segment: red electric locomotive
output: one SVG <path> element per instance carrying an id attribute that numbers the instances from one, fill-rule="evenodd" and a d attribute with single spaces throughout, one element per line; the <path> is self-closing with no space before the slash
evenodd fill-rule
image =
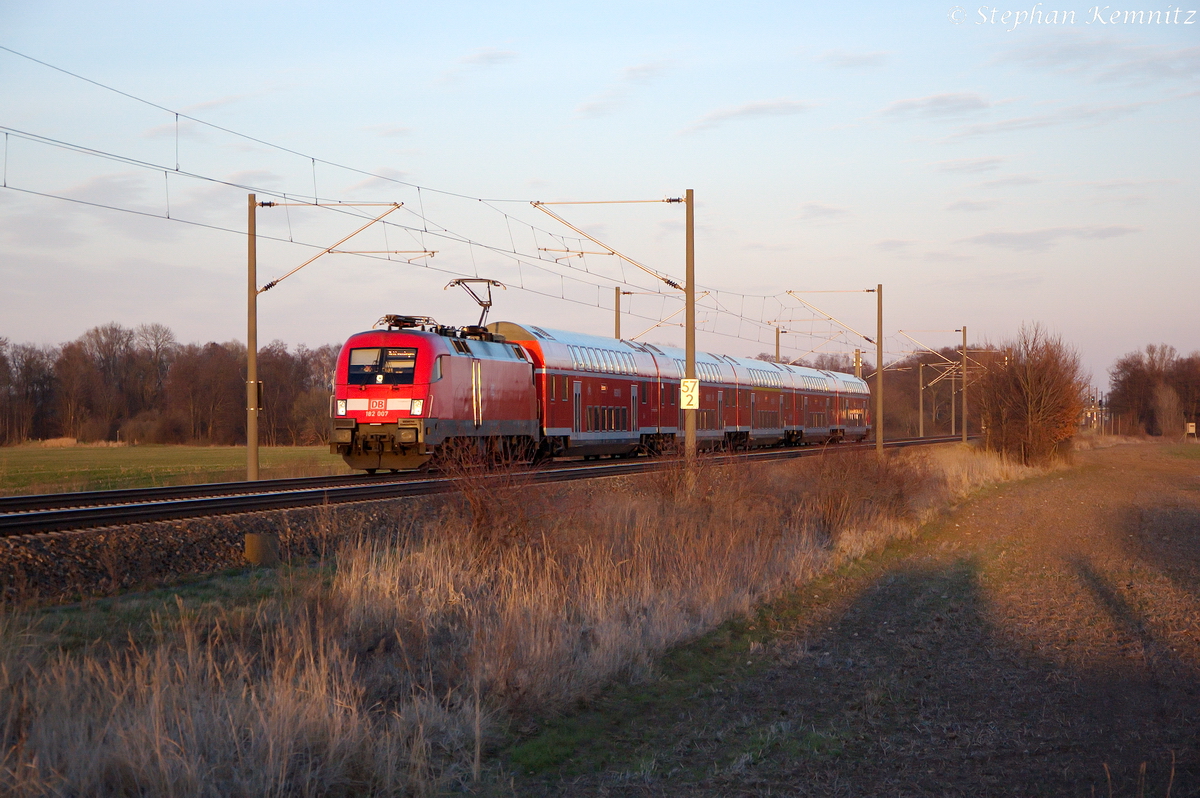
<path id="1" fill-rule="evenodd" d="M 333 406 L 332 451 L 341 454 L 351 467 L 368 471 L 418 468 L 444 448 L 468 443 L 520 456 L 627 456 L 669 448 L 683 433 L 683 414 L 679 407 L 679 389 L 684 370 L 684 350 L 503 322 L 463 328 L 442 327 L 427 317 L 385 316 L 386 329 L 357 333 L 346 342 L 339 356 Z M 735 448 L 864 439 L 870 432 L 867 383 L 851 375 L 700 352 L 696 356 L 701 401 L 697 416 L 697 440 L 703 448 Z"/>
<path id="2" fill-rule="evenodd" d="M 373 473 L 378 469 L 414 469 L 426 463 L 438 448 L 453 440 L 482 439 L 532 453 L 540 438 L 532 365 L 522 346 L 509 344 L 482 327 L 446 328 L 425 317 L 385 316 L 386 329 L 355 334 L 342 346 L 337 366 L 333 404 L 332 452 L 340 453 L 351 467 Z"/>

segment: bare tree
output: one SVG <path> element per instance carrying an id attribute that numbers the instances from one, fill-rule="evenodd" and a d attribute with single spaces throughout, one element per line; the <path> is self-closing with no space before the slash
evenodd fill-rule
<path id="1" fill-rule="evenodd" d="M 1155 416 L 1160 434 L 1167 437 L 1180 437 L 1184 430 L 1184 417 L 1179 396 L 1175 388 L 1164 382 L 1156 385 L 1153 392 Z"/>
<path id="2" fill-rule="evenodd" d="M 55 386 L 53 367 L 57 354 L 55 347 L 45 347 L 23 344 L 9 347 L 11 419 L 9 440 L 17 443 L 26 441 L 33 437 L 50 437 L 59 430 L 52 409 Z"/>
<path id="3" fill-rule="evenodd" d="M 1150 435 L 1173 435 L 1182 430 L 1180 426 L 1185 420 L 1200 421 L 1200 351 L 1181 358 L 1174 347 L 1164 344 L 1152 345 L 1120 357 L 1110 370 L 1109 408 L 1117 415 L 1128 417 Z"/>
<path id="4" fill-rule="evenodd" d="M 9 343 L 7 339 L 0 337 L 0 444 L 15 442 L 13 434 L 13 420 L 12 415 L 13 407 L 11 366 L 9 356 Z"/>
<path id="5" fill-rule="evenodd" d="M 987 447 L 1010 454 L 1026 463 L 1043 462 L 1053 457 L 1075 433 L 1083 407 L 1087 383 L 1077 351 L 1062 341 L 1061 337 L 1050 335 L 1040 324 L 1022 325 L 1015 340 L 1001 346 L 1007 350 L 1007 359 L 998 358 L 981 378 L 978 404 Z"/>

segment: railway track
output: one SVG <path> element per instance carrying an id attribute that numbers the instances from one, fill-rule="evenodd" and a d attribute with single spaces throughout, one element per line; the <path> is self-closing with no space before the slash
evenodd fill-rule
<path id="1" fill-rule="evenodd" d="M 457 490 L 462 477 L 411 474 L 303 478 L 41 495 L 0 497 L 0 537 L 8 537 L 178 519 L 441 494 Z M 673 466 L 678 460 L 666 458 L 643 458 L 627 460 L 571 461 L 520 470 L 520 479 L 526 484 L 542 484 L 644 473 Z M 759 450 L 718 456 L 708 461 L 718 464 L 774 461 L 821 454 L 823 446 Z M 889 440 L 883 445 L 889 449 L 954 442 L 958 437 Z M 482 473 L 469 478 L 485 481 L 511 479 L 511 475 Z M 839 445 L 839 451 L 874 447 L 872 443 Z"/>

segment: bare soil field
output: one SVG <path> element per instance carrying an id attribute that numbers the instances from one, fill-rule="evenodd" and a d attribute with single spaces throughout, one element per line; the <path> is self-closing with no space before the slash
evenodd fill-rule
<path id="1" fill-rule="evenodd" d="M 1200 447 L 1142 444 L 1078 453 L 1076 467 L 980 491 L 916 537 L 848 566 L 664 658 L 653 676 L 637 685 L 613 687 L 566 718 L 525 726 L 488 789 L 496 795 L 722 796 L 739 795 L 904 796 L 1200 796 Z"/>

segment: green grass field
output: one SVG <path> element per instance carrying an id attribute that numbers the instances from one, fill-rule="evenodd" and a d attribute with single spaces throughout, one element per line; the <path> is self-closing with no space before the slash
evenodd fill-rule
<path id="1" fill-rule="evenodd" d="M 148 445 L 111 447 L 85 446 L 45 447 L 35 444 L 0 448 L 0 495 L 44 493 L 205 483 L 243 480 L 245 476 L 246 449 L 242 447 L 223 447 Z M 260 475 L 263 479 L 341 474 L 350 471 L 339 455 L 330 455 L 326 446 L 307 447 L 260 447 Z"/>
<path id="2" fill-rule="evenodd" d="M 1167 450 L 1173 455 L 1189 459 L 1200 459 L 1200 447 L 1194 440 L 1189 442 L 1172 446 Z"/>

